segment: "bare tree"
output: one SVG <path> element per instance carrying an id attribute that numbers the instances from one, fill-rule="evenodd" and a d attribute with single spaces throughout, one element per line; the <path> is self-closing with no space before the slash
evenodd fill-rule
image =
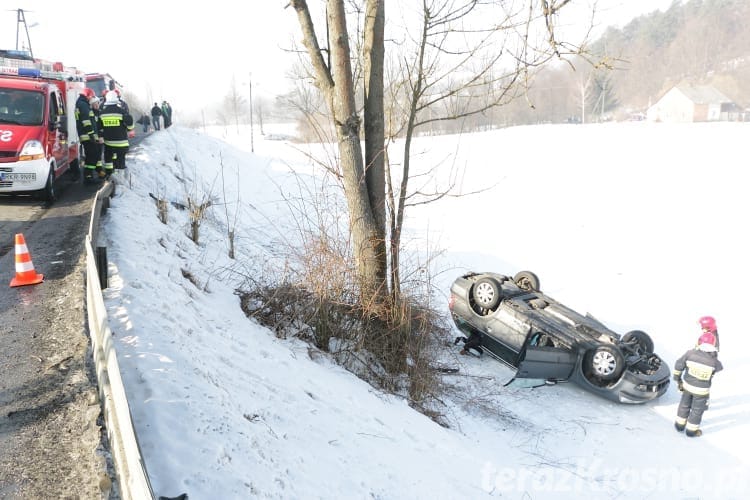
<path id="1" fill-rule="evenodd" d="M 402 79 L 393 83 L 399 89 L 394 95 L 402 94 L 405 100 L 393 103 L 405 110 L 401 123 L 391 122 L 395 126 L 389 132 L 391 138 L 403 133 L 405 142 L 399 185 L 390 190 L 389 206 L 394 210 L 390 230 L 391 286 L 397 295 L 400 279 L 399 253 L 405 207 L 411 204 L 427 203 L 448 195 L 449 189 L 428 193 L 409 191 L 412 140 L 419 129 L 437 123 L 455 122 L 482 114 L 526 94 L 534 72 L 551 61 L 581 54 L 587 34 L 580 42 L 573 44 L 558 39 L 555 25 L 562 9 L 570 0 L 551 0 L 514 2 L 467 0 L 421 0 L 421 25 L 417 36 L 406 40 L 413 51 L 412 56 L 406 55 L 398 67 Z"/>
<path id="2" fill-rule="evenodd" d="M 382 250 L 384 244 L 383 231 L 379 229 L 379 221 L 385 221 L 385 214 L 376 214 L 377 207 L 372 204 L 366 177 L 364 160 L 360 139 L 360 118 L 357 110 L 346 12 L 343 0 L 327 0 L 327 33 L 329 40 L 329 59 L 325 58 L 319 44 L 310 12 L 306 0 L 291 0 L 290 5 L 295 9 L 302 32 L 302 43 L 306 47 L 315 76 L 315 84 L 324 95 L 334 123 L 341 164 L 342 178 L 349 211 L 349 221 L 362 304 L 375 306 L 375 313 L 381 304 L 385 304 L 387 296 L 386 275 L 386 254 Z M 367 0 L 366 12 L 383 13 L 382 7 L 372 6 L 385 0 Z M 364 37 L 383 50 L 383 40 L 372 34 Z M 368 23 L 369 29 L 376 30 L 380 24 L 374 21 Z M 371 63 L 371 71 L 377 71 L 377 61 Z M 375 97 L 371 95 L 370 106 L 376 106 Z"/>
<path id="3" fill-rule="evenodd" d="M 569 4 L 569 0 L 525 0 L 514 2 L 495 0 L 422 0 L 416 15 L 419 28 L 414 36 L 403 35 L 393 40 L 393 54 L 399 54 L 399 62 L 389 61 L 387 67 L 394 80 L 384 84 L 386 42 L 384 32 L 385 0 L 326 0 L 326 45 L 321 45 L 306 0 L 290 0 L 296 12 L 315 84 L 325 98 L 335 128 L 356 264 L 363 303 L 384 304 L 399 296 L 399 252 L 405 209 L 410 205 L 430 202 L 447 195 L 450 189 L 427 193 L 409 190 L 411 142 L 420 128 L 475 117 L 524 95 L 536 70 L 551 61 L 583 53 L 584 42 L 572 44 L 559 38 L 556 26 L 563 8 Z M 400 172 L 391 172 L 387 162 L 387 144 L 397 137 L 404 137 L 405 145 Z M 355 19 L 363 18 L 361 53 L 353 54 L 350 46 L 360 47 L 358 38 L 353 45 L 348 30 L 346 5 Z M 360 95 L 364 102 L 364 157 L 360 141 L 360 118 L 357 100 Z M 357 71 L 362 67 L 362 93 L 358 93 Z M 386 90 L 391 104 L 387 110 L 383 107 Z M 412 33 L 413 23 L 404 27 L 404 33 Z M 386 224 L 390 238 L 386 253 Z"/>
<path id="4" fill-rule="evenodd" d="M 239 118 L 242 113 L 242 111 L 245 107 L 245 98 L 239 93 L 236 82 L 234 77 L 232 77 L 231 85 L 229 91 L 224 97 L 223 110 L 225 112 L 219 115 L 221 120 L 222 116 L 227 117 L 233 117 L 235 122 L 237 132 L 239 132 Z M 225 117 L 225 125 L 228 120 Z"/>

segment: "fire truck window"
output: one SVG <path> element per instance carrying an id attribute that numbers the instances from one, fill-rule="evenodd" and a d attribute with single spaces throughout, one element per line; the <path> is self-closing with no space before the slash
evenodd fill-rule
<path id="1" fill-rule="evenodd" d="M 12 108 L 10 114 L 14 121 L 22 125 L 40 125 L 42 122 L 44 108 L 43 107 L 43 95 L 35 92 L 17 91 L 13 98 L 13 102 L 8 106 Z"/>
<path id="2" fill-rule="evenodd" d="M 59 112 L 57 94 L 53 93 L 50 99 L 50 106 L 49 113 L 50 123 L 56 123 L 58 118 Z"/>

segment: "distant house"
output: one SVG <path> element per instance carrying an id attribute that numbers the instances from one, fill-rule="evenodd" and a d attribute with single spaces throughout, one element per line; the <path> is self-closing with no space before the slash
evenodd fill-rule
<path id="1" fill-rule="evenodd" d="M 647 114 L 648 121 L 667 122 L 695 122 L 718 121 L 743 121 L 745 114 L 741 108 L 714 87 L 706 85 L 694 85 L 683 83 L 672 88 L 657 102 L 648 109 Z"/>

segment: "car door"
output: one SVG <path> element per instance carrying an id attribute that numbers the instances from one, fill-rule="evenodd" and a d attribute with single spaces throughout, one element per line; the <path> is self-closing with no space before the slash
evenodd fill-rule
<path id="1" fill-rule="evenodd" d="M 505 303 L 501 303 L 497 310 L 487 318 L 483 343 L 494 355 L 513 367 L 517 367 L 520 360 L 520 354 L 525 343 L 527 336 L 531 329 L 529 322 Z"/>
<path id="2" fill-rule="evenodd" d="M 577 353 L 565 347 L 556 347 L 549 345 L 533 345 L 534 334 L 529 336 L 529 341 L 525 348 L 521 354 L 516 377 L 521 378 L 564 380 L 568 379 L 572 374 L 577 362 Z"/>

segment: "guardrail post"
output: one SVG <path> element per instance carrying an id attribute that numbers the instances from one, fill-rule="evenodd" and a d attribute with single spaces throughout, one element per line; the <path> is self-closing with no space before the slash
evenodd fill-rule
<path id="1" fill-rule="evenodd" d="M 96 264 L 99 281 L 101 290 L 108 288 L 108 268 L 107 251 L 106 247 L 98 246 L 96 249 Z"/>

